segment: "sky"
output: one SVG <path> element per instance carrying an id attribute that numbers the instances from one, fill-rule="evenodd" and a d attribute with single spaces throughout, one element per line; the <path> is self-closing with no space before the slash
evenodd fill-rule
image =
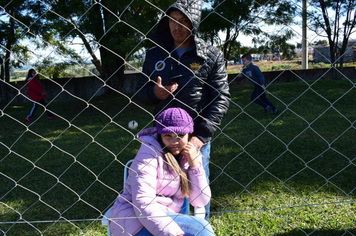
<path id="1" fill-rule="evenodd" d="M 264 30 L 269 32 L 274 33 L 278 32 L 281 28 L 287 27 L 295 31 L 296 36 L 291 40 L 287 42 L 295 45 L 302 42 L 302 27 L 295 25 L 293 26 L 263 26 Z M 77 38 L 70 42 L 71 46 L 70 47 L 77 51 L 77 53 L 81 55 L 85 60 L 91 60 L 91 58 L 85 49 L 81 46 L 82 44 L 81 39 Z M 33 48 L 34 59 L 46 57 L 54 56 L 54 48 L 49 48 L 43 51 L 39 51 Z M 241 34 L 237 39 L 243 46 L 252 47 L 254 46 L 252 42 L 252 37 Z M 309 43 L 312 43 L 323 38 L 318 37 L 315 33 L 309 30 L 307 34 L 308 39 Z M 95 53 L 98 58 L 100 58 L 99 50 Z M 224 34 L 221 32 L 221 38 L 224 38 Z M 301 4 L 301 1 L 297 1 L 299 2 L 295 4 Z M 301 19 L 296 19 L 300 22 L 301 22 Z M 352 38 L 355 39 L 355 37 Z"/>

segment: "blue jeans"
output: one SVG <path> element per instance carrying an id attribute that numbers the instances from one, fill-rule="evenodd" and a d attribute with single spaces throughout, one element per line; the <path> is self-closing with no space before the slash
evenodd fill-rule
<path id="1" fill-rule="evenodd" d="M 171 213 L 167 213 L 167 216 L 170 216 L 180 227 L 184 233 L 184 236 L 215 236 L 215 235 L 211 226 L 207 221 L 201 218 L 189 215 L 183 214 Z M 145 228 L 143 228 L 140 232 L 135 235 L 136 236 L 154 236 Z"/>
<path id="2" fill-rule="evenodd" d="M 257 104 L 265 108 L 268 106 L 270 106 L 274 111 L 276 108 L 272 102 L 270 102 L 266 95 L 265 90 L 259 84 L 255 84 L 254 86 L 254 90 L 251 96 L 251 100 Z"/>
<path id="3" fill-rule="evenodd" d="M 203 164 L 207 179 L 208 183 L 210 183 L 209 179 L 210 173 L 209 168 L 210 150 L 211 145 L 209 141 L 202 146 L 201 150 L 200 150 L 203 156 Z M 210 214 L 210 200 L 209 202 L 205 207 L 206 214 L 205 219 L 207 221 L 208 221 Z"/>
<path id="4" fill-rule="evenodd" d="M 29 115 L 27 115 L 27 118 L 31 118 L 35 115 L 34 114 L 38 107 L 39 106 L 38 103 L 42 105 L 44 106 L 42 107 L 46 107 L 47 105 L 45 101 L 45 99 L 42 99 L 38 101 L 33 103 L 33 106 L 30 111 Z M 47 110 L 46 112 L 48 117 L 54 116 L 51 112 Z"/>

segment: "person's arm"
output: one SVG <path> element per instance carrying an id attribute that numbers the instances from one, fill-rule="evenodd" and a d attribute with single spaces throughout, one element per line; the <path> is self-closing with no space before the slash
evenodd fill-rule
<path id="1" fill-rule="evenodd" d="M 132 202 L 134 206 L 134 210 L 137 217 L 144 227 L 154 235 L 183 235 L 184 232 L 179 227 L 170 217 L 166 217 L 166 212 L 162 209 L 162 205 L 158 203 L 159 198 L 156 197 L 157 185 L 157 170 L 158 166 L 157 153 L 152 148 L 145 147 L 141 148 L 130 168 L 136 171 L 137 177 L 131 179 L 132 197 Z"/>
<path id="2" fill-rule="evenodd" d="M 246 74 L 245 76 L 244 71 L 245 67 L 243 67 L 241 73 L 238 74 L 236 78 L 239 80 L 242 80 L 246 78 Z"/>
<path id="3" fill-rule="evenodd" d="M 188 198 L 188 200 L 192 206 L 197 207 L 203 207 L 208 204 L 211 198 L 211 190 L 207 180 L 203 165 L 202 164 L 202 154 L 199 152 L 195 159 L 198 160 L 197 165 L 195 166 L 189 166 L 188 170 L 187 171 L 187 175 L 189 180 L 190 188 L 190 194 Z"/>
<path id="4" fill-rule="evenodd" d="M 258 66 L 254 66 L 254 76 L 256 76 L 256 82 L 258 82 L 264 89 L 265 87 L 265 80 L 264 76 Z"/>
<path id="5" fill-rule="evenodd" d="M 139 80 L 136 86 L 137 96 L 139 100 L 143 103 L 147 105 L 152 105 L 158 103 L 161 99 L 157 98 L 154 92 L 154 86 L 156 85 L 156 81 L 151 80 L 149 76 L 151 75 L 151 70 L 149 66 L 148 57 L 149 57 L 149 53 L 146 54 L 146 59 L 144 62 L 142 72 Z"/>
<path id="6" fill-rule="evenodd" d="M 190 142 L 188 142 L 184 149 L 181 153 L 183 156 L 183 158 L 186 158 L 189 165 L 187 172 L 190 188 L 190 194 L 188 198 L 189 202 L 195 207 L 203 207 L 210 201 L 211 195 L 211 191 L 209 186 L 207 180 L 204 169 L 202 163 L 202 155 L 200 151 Z"/>
<path id="7" fill-rule="evenodd" d="M 199 150 L 200 150 L 204 144 L 202 140 L 201 140 L 196 136 L 192 136 L 191 140 L 189 141 Z"/>
<path id="8" fill-rule="evenodd" d="M 157 79 L 157 83 L 154 87 L 154 93 L 157 98 L 161 100 L 163 100 L 167 98 L 178 88 L 178 84 L 176 83 L 175 83 L 168 85 L 164 86 L 162 85 L 162 81 L 161 77 L 158 77 Z"/>
<path id="9" fill-rule="evenodd" d="M 217 54 L 212 71 L 212 72 L 208 77 L 208 83 L 205 89 L 208 89 L 209 99 L 208 106 L 204 109 L 202 115 L 205 118 L 201 118 L 195 124 L 193 135 L 197 137 L 204 143 L 210 140 L 217 128 L 221 123 L 222 119 L 226 113 L 229 106 L 231 96 L 229 92 L 228 77 L 226 70 L 223 53 L 220 50 L 216 52 Z"/>
<path id="10" fill-rule="evenodd" d="M 156 104 L 161 100 L 163 100 L 170 96 L 178 87 L 178 83 L 173 83 L 169 85 L 162 85 L 162 78 L 158 76 L 159 77 L 153 77 L 152 74 L 155 69 L 153 67 L 152 60 L 155 60 L 155 53 L 158 53 L 157 50 L 149 50 L 146 55 L 146 58 L 143 65 L 142 73 L 138 82 L 136 86 L 137 96 L 139 100 L 143 103 L 147 105 L 152 105 Z"/>

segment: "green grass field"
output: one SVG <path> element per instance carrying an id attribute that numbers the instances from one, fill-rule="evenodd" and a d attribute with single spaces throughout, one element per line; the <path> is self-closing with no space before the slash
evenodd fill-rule
<path id="1" fill-rule="evenodd" d="M 250 102 L 252 86 L 231 86 L 232 101 L 228 112 L 212 141 L 210 180 L 213 195 L 210 222 L 218 235 L 356 235 L 356 229 L 356 147 L 355 143 L 356 137 L 356 94 L 355 81 L 342 80 L 301 82 L 268 85 L 268 97 L 280 110 L 280 114 L 264 116 L 263 109 Z M 59 116 L 56 120 L 47 120 L 42 108 L 37 111 L 37 120 L 29 125 L 24 118 L 31 107 L 31 103 L 21 104 L 0 104 L 0 232 L 5 235 L 106 235 L 106 229 L 100 223 L 101 216 L 113 202 L 123 187 L 123 164 L 134 157 L 140 145 L 134 135 L 141 129 L 152 126 L 152 107 L 142 109 L 133 98 L 116 94 L 96 98 L 88 103 L 80 101 L 53 101 L 47 106 Z M 126 128 L 130 119 L 139 122 L 139 129 L 131 132 Z"/>
<path id="2" fill-rule="evenodd" d="M 301 70 L 302 68 L 301 64 L 301 60 L 302 59 L 298 58 L 290 61 L 283 60 L 285 61 L 266 61 L 252 62 L 259 67 L 262 72 L 278 71 L 289 70 Z M 331 68 L 332 65 L 327 63 L 319 62 L 321 63 L 313 63 L 309 62 L 308 65 L 308 69 L 310 69 Z M 232 66 L 228 66 L 228 73 L 231 74 L 236 74 L 241 73 L 243 65 L 234 65 Z M 356 62 L 349 62 L 343 64 L 343 67 L 354 67 L 356 66 Z M 337 65 L 333 65 L 334 68 Z"/>

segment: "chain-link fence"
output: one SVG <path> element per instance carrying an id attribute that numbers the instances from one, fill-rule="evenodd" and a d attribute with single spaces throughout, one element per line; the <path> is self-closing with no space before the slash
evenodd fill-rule
<path id="1" fill-rule="evenodd" d="M 131 72 L 141 74 L 142 58 L 142 49 L 153 43 L 149 38 L 166 3 L 155 1 L 132 1 L 118 7 L 118 12 L 112 12 L 114 1 L 74 1 L 64 2 L 28 1 L 30 7 L 37 4 L 45 9 L 45 13 L 29 24 L 24 15 L 35 14 L 36 8 L 21 10 L 22 17 L 15 14 L 17 6 L 23 6 L 23 2 L 8 1 L 1 6 L 3 22 L 15 22 L 23 27 L 14 32 L 24 38 L 32 35 L 32 43 L 47 44 L 46 50 L 32 52 L 36 59 L 56 57 L 55 61 L 70 61 L 76 68 L 86 72 L 91 78 L 74 78 L 67 70 L 65 79 L 50 79 L 49 73 L 39 71 L 45 89 L 49 94 L 46 107 L 39 105 L 32 123 L 24 120 L 34 103 L 26 96 L 26 86 L 24 82 L 0 80 L 1 101 L 0 122 L 0 232 L 5 235 L 106 235 L 106 228 L 99 223 L 123 188 L 123 172 L 125 163 L 135 157 L 140 144 L 135 135 L 141 130 L 152 126 L 154 121 L 153 107 L 143 105 L 137 101 L 136 92 L 123 92 L 126 85 L 122 81 L 125 76 L 120 74 L 121 68 L 126 68 L 126 79 Z M 312 67 L 302 73 L 290 68 L 300 68 L 300 56 L 291 54 L 289 58 L 279 50 L 265 46 L 256 50 L 254 63 L 267 71 L 276 70 L 269 73 L 265 71 L 267 97 L 278 107 L 279 113 L 265 115 L 265 111 L 250 99 L 254 86 L 239 80 L 237 74 L 243 70 L 237 59 L 225 58 L 228 67 L 231 98 L 228 112 L 211 140 L 210 183 L 212 193 L 210 222 L 217 235 L 356 235 L 355 197 L 356 179 L 356 141 L 355 116 L 356 94 L 354 68 L 340 69 L 335 62 L 315 73 Z M 221 1 L 217 4 L 205 1 L 202 8 L 209 13 L 202 16 L 201 26 L 204 31 L 208 28 L 209 16 L 213 16 L 217 25 L 221 19 L 237 32 L 253 32 L 253 27 L 260 25 L 263 34 L 271 29 L 277 39 L 287 29 L 293 31 L 297 42 L 301 42 L 301 26 L 284 24 L 262 27 L 262 15 L 268 15 L 270 1 L 253 1 L 247 9 L 252 13 L 241 23 L 222 10 L 236 5 L 234 1 Z M 58 39 L 36 35 L 39 25 L 45 31 L 51 32 L 50 25 L 45 25 L 43 21 L 55 23 L 66 22 L 61 30 L 67 30 L 67 35 L 77 35 L 72 43 L 82 40 L 84 60 L 92 60 L 95 68 L 90 69 L 68 51 L 63 50 Z M 19 56 L 17 45 L 8 46 L 1 43 L 1 51 L 11 53 L 17 61 L 26 61 Z M 108 22 L 100 32 L 81 31 L 81 27 L 94 28 L 103 19 Z M 127 123 L 132 120 L 138 121 L 138 130 L 129 130 Z M 221 37 L 213 43 L 225 42 L 227 31 L 214 35 Z M 301 2 L 290 2 L 296 12 L 301 11 Z M 344 55 L 348 55 L 355 45 L 350 37 L 350 43 Z M 144 22 L 148 16 L 153 16 L 149 26 L 143 30 Z M 57 117 L 53 120 L 47 119 L 46 108 Z M 318 39 L 316 33 L 308 37 L 309 44 Z M 123 40 L 128 35 L 133 38 L 134 46 Z M 64 11 L 77 8 L 78 12 L 68 14 Z M 110 48 L 110 40 L 116 40 L 115 48 Z M 28 67 L 35 67 L 35 62 L 27 62 Z M 243 40 L 244 36 L 240 34 L 236 40 Z M 102 58 L 102 68 L 96 63 Z M 114 62 L 114 58 L 119 58 L 122 63 Z M 322 58 L 328 60 L 328 56 L 323 54 Z M 97 9 L 100 15 L 92 14 Z M 123 33 L 115 35 L 115 30 Z M 136 80 L 131 77 L 128 83 Z"/>

